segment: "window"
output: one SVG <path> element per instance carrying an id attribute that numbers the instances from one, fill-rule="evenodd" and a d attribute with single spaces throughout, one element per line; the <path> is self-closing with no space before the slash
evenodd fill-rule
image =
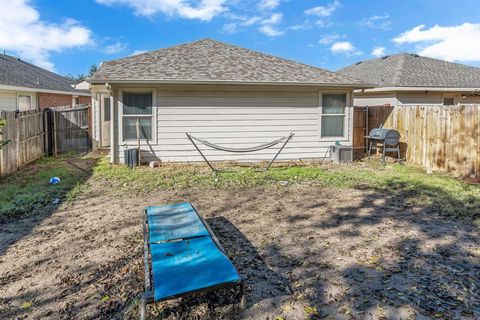
<path id="1" fill-rule="evenodd" d="M 108 97 L 104 97 L 103 104 L 103 108 L 104 116 L 103 121 L 110 121 L 111 116 L 110 115 L 110 98 Z"/>
<path id="2" fill-rule="evenodd" d="M 18 95 L 18 110 L 21 111 L 25 111 L 32 110 L 31 100 L 31 96 L 27 95 Z"/>
<path id="3" fill-rule="evenodd" d="M 152 93 L 123 92 L 123 140 L 137 140 L 137 119 L 139 120 L 140 136 L 141 139 L 152 139 L 152 133 L 153 110 L 152 105 Z"/>
<path id="4" fill-rule="evenodd" d="M 79 97 L 77 96 L 75 96 L 73 97 L 74 101 L 74 106 L 76 106 L 80 104 L 79 101 Z"/>
<path id="5" fill-rule="evenodd" d="M 347 94 L 322 94 L 322 104 L 321 127 L 321 137 L 344 137 L 345 133 L 345 126 L 346 108 Z"/>
<path id="6" fill-rule="evenodd" d="M 452 97 L 447 97 L 449 98 L 444 98 L 443 101 L 443 105 L 445 106 L 449 106 L 454 105 L 454 98 Z"/>

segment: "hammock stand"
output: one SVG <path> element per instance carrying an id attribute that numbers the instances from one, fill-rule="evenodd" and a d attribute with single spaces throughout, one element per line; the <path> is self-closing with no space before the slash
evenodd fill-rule
<path id="1" fill-rule="evenodd" d="M 294 135 L 294 133 L 290 133 L 289 135 L 273 141 L 268 143 L 263 144 L 255 147 L 245 148 L 232 148 L 220 146 L 212 143 L 205 140 L 200 139 L 193 136 L 188 133 L 185 134 L 208 165 L 212 171 L 216 174 L 221 171 L 215 168 L 208 160 L 195 142 L 196 141 L 213 149 L 227 152 L 238 153 L 248 153 L 263 150 L 274 146 L 283 142 L 282 146 L 280 147 L 278 151 L 268 165 L 263 171 L 267 171 L 271 166 L 281 152 Z"/>

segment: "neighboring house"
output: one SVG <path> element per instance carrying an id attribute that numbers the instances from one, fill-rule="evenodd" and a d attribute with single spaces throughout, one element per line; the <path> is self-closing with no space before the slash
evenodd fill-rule
<path id="1" fill-rule="evenodd" d="M 443 105 L 466 104 L 480 104 L 480 68 L 420 56 L 416 54 L 400 53 L 366 61 L 362 61 L 337 71 L 340 74 L 359 79 L 367 83 L 374 83 L 377 87 L 369 89 L 356 90 L 354 100 L 355 106 L 380 106 L 385 105 L 394 107 L 400 105 Z"/>
<path id="2" fill-rule="evenodd" d="M 354 88 L 368 87 L 351 78 L 322 69 L 208 39 L 198 41 L 103 63 L 90 81 L 93 98 L 93 138 L 98 141 L 100 147 L 111 147 L 111 162 L 124 162 L 124 148 L 137 146 L 136 119 L 140 121 L 142 128 L 141 147 L 143 161 L 158 159 L 165 161 L 202 161 L 201 157 L 186 137 L 185 132 L 218 144 L 240 148 L 268 142 L 293 132 L 295 136 L 280 155 L 280 159 L 296 159 L 319 158 L 325 155 L 328 146 L 339 140 L 343 144 L 352 144 L 352 93 Z M 205 153 L 211 160 L 258 160 L 271 159 L 274 150 L 264 150 L 249 154 L 234 154 L 210 150 Z"/>
<path id="3" fill-rule="evenodd" d="M 0 54 L 0 110 L 17 110 L 21 111 L 42 109 L 50 107 L 63 106 L 79 104 L 91 104 L 91 93 L 87 90 L 76 90 L 68 79 L 12 56 Z"/>

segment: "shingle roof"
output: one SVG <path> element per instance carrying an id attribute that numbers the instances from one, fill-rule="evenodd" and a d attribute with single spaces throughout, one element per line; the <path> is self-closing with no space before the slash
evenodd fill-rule
<path id="1" fill-rule="evenodd" d="M 357 78 L 369 83 L 375 84 L 381 87 L 446 87 L 469 88 L 480 88 L 480 68 L 445 61 L 421 56 L 415 54 L 401 53 L 357 63 L 342 69 L 337 72 L 341 74 Z"/>
<path id="2" fill-rule="evenodd" d="M 35 89 L 39 89 L 77 93 L 82 92 L 71 87 L 71 81 L 64 77 L 39 67 L 26 62 L 18 58 L 8 55 L 0 54 L 0 85 L 16 86 L 21 87 L 26 87 Z"/>
<path id="3" fill-rule="evenodd" d="M 105 81 L 133 81 L 190 82 L 224 82 L 261 83 L 278 82 L 324 84 L 339 85 L 360 84 L 360 81 L 319 68 L 292 61 L 209 39 L 205 39 L 193 42 L 103 63 L 90 81 L 94 83 Z"/>

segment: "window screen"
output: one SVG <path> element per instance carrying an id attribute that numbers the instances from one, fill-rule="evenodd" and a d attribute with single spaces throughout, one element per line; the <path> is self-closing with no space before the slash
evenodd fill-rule
<path id="1" fill-rule="evenodd" d="M 103 106 L 104 117 L 103 121 L 110 121 L 111 116 L 110 115 L 110 99 L 109 97 L 105 97 L 104 99 Z"/>
<path id="2" fill-rule="evenodd" d="M 152 93 L 123 93 L 123 115 L 132 114 L 136 115 L 147 114 L 152 114 Z"/>
<path id="3" fill-rule="evenodd" d="M 137 132 L 136 125 L 137 117 L 124 117 L 124 121 L 123 130 L 124 140 L 137 140 Z M 152 139 L 152 119 L 145 117 L 138 117 L 139 121 L 140 135 L 140 139 Z"/>
<path id="4" fill-rule="evenodd" d="M 152 92 L 144 93 L 123 92 L 123 140 L 137 140 L 137 118 L 139 121 L 139 129 L 140 139 L 152 139 L 153 110 L 152 105 Z"/>
<path id="5" fill-rule="evenodd" d="M 344 135 L 346 110 L 346 94 L 322 94 L 322 107 L 321 130 L 321 137 L 343 137 Z"/>

